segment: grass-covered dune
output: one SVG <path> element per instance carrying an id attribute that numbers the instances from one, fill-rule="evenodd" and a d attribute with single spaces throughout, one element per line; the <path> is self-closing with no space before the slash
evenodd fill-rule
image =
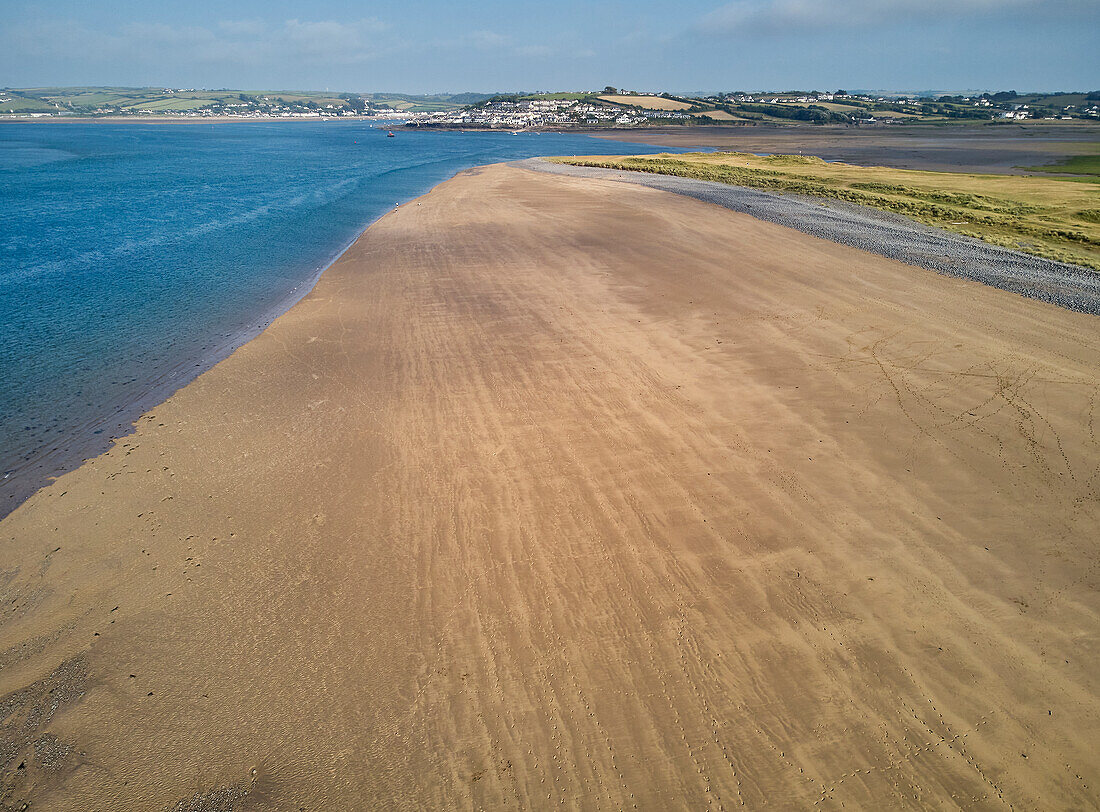
<path id="1" fill-rule="evenodd" d="M 786 193 L 802 194 L 846 201 L 907 215 L 921 222 L 1047 258 L 1100 270 L 1100 177 L 1059 178 L 934 172 L 830 163 L 815 157 L 787 155 L 760 156 L 744 153 L 693 153 L 676 155 L 558 158 L 561 163 L 682 176 Z"/>

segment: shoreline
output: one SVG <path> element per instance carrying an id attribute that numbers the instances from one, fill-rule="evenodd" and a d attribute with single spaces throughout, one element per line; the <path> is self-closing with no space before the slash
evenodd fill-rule
<path id="1" fill-rule="evenodd" d="M 148 382 L 143 393 L 113 405 L 110 414 L 84 424 L 81 430 L 39 451 L 30 460 L 20 460 L 4 474 L 5 486 L 10 489 L 4 502 L 0 504 L 0 521 L 41 489 L 109 450 L 119 441 L 133 434 L 141 417 L 264 332 L 277 318 L 290 310 L 311 292 L 321 277 L 383 214 L 368 222 L 316 269 L 266 309 L 214 339 L 214 345 L 201 355 L 181 359 Z"/>
<path id="2" fill-rule="evenodd" d="M 814 236 L 945 275 L 974 280 L 982 284 L 1085 314 L 1100 315 L 1100 271 L 1088 267 L 1055 261 L 926 225 L 899 213 L 885 211 L 845 201 L 790 193 L 775 193 L 766 190 L 667 174 L 571 165 L 532 158 L 511 164 L 532 171 L 637 184 L 698 199 Z"/>
<path id="3" fill-rule="evenodd" d="M 283 293 L 261 309 L 234 314 L 221 331 L 206 335 L 184 354 L 174 355 L 166 351 L 167 363 L 141 376 L 136 384 L 117 396 L 105 400 L 99 417 L 88 419 L 79 414 L 70 422 L 74 429 L 40 444 L 15 445 L 7 454 L 0 469 L 0 518 L 6 516 L 45 485 L 109 449 L 115 440 L 132 434 L 135 420 L 257 336 L 276 318 L 287 311 L 312 289 L 322 274 L 347 251 L 366 230 L 390 209 L 384 208 L 358 224 L 347 239 L 314 262 L 285 270 L 286 279 L 295 281 Z M 410 197 L 399 194 L 392 198 L 404 205 L 430 191 L 431 184 L 413 187 Z M 111 127 L 134 122 L 132 118 L 101 122 Z"/>
<path id="4" fill-rule="evenodd" d="M 364 223 L 347 242 L 277 302 L 217 340 L 212 348 L 198 357 L 183 358 L 159 374 L 140 395 L 115 404 L 110 414 L 85 424 L 81 431 L 37 452 L 31 460 L 17 462 L 4 476 L 9 492 L 0 507 L 1 520 L 41 488 L 109 449 L 117 440 L 133 434 L 138 418 L 262 333 L 278 317 L 292 308 L 314 288 L 321 276 L 383 215 Z M 954 264 L 930 263 L 910 258 L 902 246 L 890 252 L 869 248 L 879 254 L 942 273 L 967 276 L 988 284 L 1087 313 L 1100 312 L 1092 272 L 945 233 L 953 241 L 972 243 L 979 254 L 1007 254 L 1040 265 L 1058 266 L 1084 275 L 1089 288 L 1081 298 L 1066 293 L 1059 288 L 1040 284 L 1035 295 L 1007 276 L 995 275 L 999 280 L 986 281 L 982 275 L 962 274 Z M 688 195 L 739 211 L 750 211 L 756 216 L 813 234 L 817 232 L 791 222 L 788 215 L 768 215 L 768 205 L 774 196 L 758 190 L 747 190 L 751 197 L 762 199 L 764 206 L 731 201 L 737 191 L 720 184 L 718 197 L 707 189 L 708 183 L 686 179 L 642 174 L 631 181 Z M 595 170 L 549 164 L 539 157 L 513 162 L 534 171 L 613 179 L 630 174 L 617 170 Z M 855 208 L 887 223 L 893 219 L 888 214 Z M 820 200 L 808 198 L 811 215 L 820 209 Z M 826 235 L 826 239 L 865 248 L 850 241 Z M 404 205 L 431 191 L 427 190 L 400 203 Z M 837 201 L 830 201 L 831 208 L 844 209 Z M 793 196 L 787 195 L 774 199 L 789 202 Z M 919 225 L 922 234 L 935 230 Z M 918 248 L 915 256 L 924 256 Z"/>
<path id="5" fill-rule="evenodd" d="M 38 117 L 0 117 L 0 122 L 27 123 L 54 123 L 63 122 L 86 123 L 216 123 L 321 123 L 343 122 L 350 123 L 385 123 L 404 122 L 405 118 L 375 118 L 342 116 L 326 117 L 288 117 L 220 116 L 194 117 L 188 116 L 76 116 Z"/>
<path id="6" fill-rule="evenodd" d="M 1089 475 L 1100 462 L 1094 419 L 1080 419 L 1096 395 L 1099 351 L 1092 317 L 848 248 L 693 199 L 635 185 L 534 173 L 499 163 L 464 171 L 374 222 L 298 302 L 256 337 L 142 417 L 134 434 L 35 495 L 0 523 L 8 563 L 0 695 L 18 721 L 0 778 L 10 800 L 59 810 L 186 806 L 216 797 L 288 808 L 571 806 L 602 798 L 611 807 L 675 808 L 713 801 L 805 808 L 821 798 L 860 808 L 892 808 L 919 799 L 964 804 L 1087 806 L 1100 766 L 1090 735 L 1100 717 L 1096 653 L 1088 642 L 1100 616 L 1091 530 L 1100 519 Z M 35 754 L 49 744 L 59 753 L 56 768 Z"/>
<path id="7" fill-rule="evenodd" d="M 846 133 L 875 136 L 887 133 L 951 133 L 968 132 L 984 134 L 1010 130 L 1064 130 L 1071 133 L 1075 130 L 1100 128 L 1100 122 L 1093 120 L 1037 120 L 1008 122 L 972 121 L 863 125 L 787 123 L 770 122 L 737 124 L 717 119 L 713 124 L 655 125 L 651 127 L 623 126 L 594 127 L 589 125 L 566 127 L 551 125 L 522 127 L 520 131 L 613 136 L 620 133 L 642 136 L 647 134 L 676 136 L 685 133 L 702 133 L 714 136 L 735 133 L 743 135 L 758 132 Z M 8 116 L 0 116 L 0 123 L 80 122 L 181 123 L 319 123 L 394 123 L 404 127 L 407 118 L 332 116 L 301 117 L 291 116 L 180 116 L 168 115 L 146 116 Z M 474 127 L 455 125 L 424 125 L 413 128 L 421 131 L 510 132 L 510 127 Z"/>

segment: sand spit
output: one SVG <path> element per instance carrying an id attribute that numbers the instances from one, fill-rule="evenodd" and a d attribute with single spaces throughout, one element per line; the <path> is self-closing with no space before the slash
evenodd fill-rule
<path id="1" fill-rule="evenodd" d="M 1080 312 L 1100 315 L 1100 272 L 1015 251 L 925 225 L 903 215 L 837 200 L 748 188 L 720 182 L 651 173 L 553 163 L 538 157 L 514 163 L 522 168 L 574 177 L 606 179 L 638 184 L 699 199 L 822 238 L 938 272 L 969 279 Z"/>
<path id="2" fill-rule="evenodd" d="M 689 808 L 1082 808 L 1095 805 L 1100 778 L 1100 657 L 1097 646 L 1100 335 L 1094 318 L 831 243 L 686 197 L 626 184 L 562 177 L 499 166 L 464 173 L 376 223 L 322 278 L 313 292 L 261 335 L 141 419 L 134 435 L 34 496 L 1 523 L 0 801 L 42 809 Z"/>

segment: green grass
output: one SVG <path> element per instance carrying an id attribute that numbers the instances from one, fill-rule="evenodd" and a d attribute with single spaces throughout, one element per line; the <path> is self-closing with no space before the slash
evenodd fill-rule
<path id="1" fill-rule="evenodd" d="M 1050 106 L 1063 107 L 1073 105 L 1081 106 L 1087 103 L 1086 93 L 1067 93 L 1065 94 L 1044 95 L 1042 94 L 1030 94 L 1012 99 L 1013 103 L 1032 104 L 1038 103 Z"/>
<path id="2" fill-rule="evenodd" d="M 444 94 L 422 95 L 391 93 L 379 93 L 375 94 L 363 94 L 363 97 L 369 99 L 377 104 L 384 104 L 400 110 L 407 110 L 413 112 L 442 112 L 460 109 L 467 104 L 483 100 L 489 97 L 483 94 Z"/>
<path id="3" fill-rule="evenodd" d="M 57 112 L 56 108 L 51 104 L 35 99 L 29 99 L 19 96 L 13 96 L 5 100 L 0 102 L 0 114 L 14 113 L 15 114 L 36 112 L 53 113 Z"/>
<path id="4" fill-rule="evenodd" d="M 84 106 L 93 106 L 112 105 L 116 104 L 121 100 L 129 101 L 133 97 L 122 97 L 119 93 L 99 92 L 90 92 L 73 96 L 61 97 L 57 97 L 58 101 Z"/>
<path id="5" fill-rule="evenodd" d="M 1072 156 L 1056 163 L 1044 166 L 1022 167 L 1018 168 L 1036 172 L 1081 175 L 1092 176 L 1100 178 L 1100 155 Z"/>
<path id="6" fill-rule="evenodd" d="M 521 96 L 521 100 L 582 100 L 590 98 L 598 94 L 586 93 L 580 93 L 560 92 L 556 93 L 533 94 Z"/>
<path id="7" fill-rule="evenodd" d="M 56 104 L 69 114 L 93 114 L 102 109 L 118 108 L 126 112 L 149 114 L 185 112 L 219 104 L 234 105 L 241 104 L 241 93 L 262 105 L 279 105 L 304 106 L 311 102 L 323 109 L 329 105 L 339 108 L 348 106 L 345 100 L 330 92 L 310 91 L 185 90 L 179 91 L 162 88 L 74 87 L 34 88 L 15 91 L 1 91 L 8 95 L 23 99 L 18 105 L 19 110 L 41 110 L 45 112 L 58 112 Z M 446 104 L 442 97 L 425 97 L 430 104 Z M 439 109 L 449 109 L 460 106 L 456 103 Z M 0 111 L 7 109 L 0 103 Z"/>
<path id="8" fill-rule="evenodd" d="M 908 216 L 919 221 L 995 244 L 1100 271 L 1100 192 L 1094 184 L 1066 183 L 1058 179 L 999 175 L 930 172 L 829 163 L 815 157 L 783 155 L 761 157 L 740 153 L 698 153 L 694 154 L 616 157 L 555 158 L 560 163 L 641 171 L 696 178 L 773 191 L 846 201 Z"/>
<path id="9" fill-rule="evenodd" d="M 206 98 L 168 98 L 125 105 L 125 109 L 129 110 L 151 112 L 183 112 L 201 109 L 217 103 L 214 99 Z"/>

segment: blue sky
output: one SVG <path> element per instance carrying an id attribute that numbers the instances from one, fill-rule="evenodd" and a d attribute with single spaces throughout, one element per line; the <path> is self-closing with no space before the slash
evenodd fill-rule
<path id="1" fill-rule="evenodd" d="M 959 89 L 1100 90 L 1100 0 L 673 0 L 669 2 L 606 0 L 539 2 L 404 0 L 399 3 L 352 2 L 348 0 L 195 0 L 169 3 L 156 0 L 51 0 L 43 2 L 0 1 L 0 86 L 105 85 L 440 92 L 593 88 L 607 84 L 641 90 L 831 89 L 940 90 Z"/>

